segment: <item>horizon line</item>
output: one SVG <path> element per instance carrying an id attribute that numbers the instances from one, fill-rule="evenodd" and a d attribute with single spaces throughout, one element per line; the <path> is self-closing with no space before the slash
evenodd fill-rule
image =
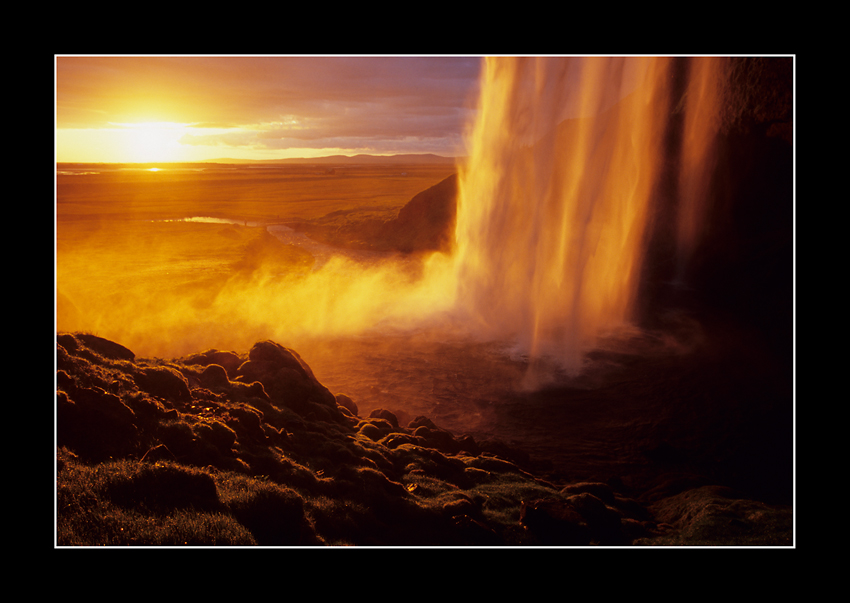
<path id="1" fill-rule="evenodd" d="M 440 160 L 456 160 L 464 157 L 457 155 L 442 155 L 435 153 L 411 153 L 377 154 L 360 153 L 352 155 L 338 154 L 311 157 L 297 157 L 262 159 L 238 158 L 219 158 L 176 161 L 150 161 L 138 162 L 116 161 L 55 161 L 55 165 L 70 164 L 107 165 L 141 165 L 164 164 L 228 163 L 280 163 L 297 161 L 304 162 L 317 161 L 331 159 L 350 159 L 363 158 L 384 159 L 403 158 L 407 157 L 414 158 L 436 158 Z"/>

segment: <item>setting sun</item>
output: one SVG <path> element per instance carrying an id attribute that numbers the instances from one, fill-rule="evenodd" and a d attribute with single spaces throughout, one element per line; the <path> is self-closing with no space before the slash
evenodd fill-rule
<path id="1" fill-rule="evenodd" d="M 125 150 L 125 155 L 135 162 L 172 161 L 177 161 L 183 159 L 181 145 L 178 139 L 186 133 L 186 125 L 182 124 L 166 122 L 146 122 L 141 123 L 121 124 L 120 138 Z"/>
<path id="2" fill-rule="evenodd" d="M 181 143 L 180 139 L 187 134 L 190 127 L 186 124 L 167 122 L 140 122 L 136 123 L 110 123 L 108 128 L 56 129 L 57 161 L 101 161 L 103 156 L 107 156 L 120 163 L 172 162 L 192 160 L 186 150 L 192 148 Z"/>
<path id="3" fill-rule="evenodd" d="M 188 125 L 170 122 L 139 122 L 137 123 L 119 123 L 111 124 L 111 128 L 103 129 L 98 132 L 98 137 L 103 140 L 103 144 L 111 147 L 116 157 L 120 157 L 122 162 L 144 163 L 185 161 L 187 157 L 185 151 L 185 146 L 180 143 L 180 139 L 188 132 Z"/>

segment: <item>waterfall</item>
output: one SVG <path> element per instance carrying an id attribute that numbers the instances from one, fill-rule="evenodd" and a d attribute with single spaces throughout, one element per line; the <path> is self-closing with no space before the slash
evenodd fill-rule
<path id="1" fill-rule="evenodd" d="M 707 177 L 711 169 L 712 117 L 717 97 L 715 61 L 704 59 L 688 65 L 684 97 L 673 76 L 682 59 L 617 57 L 608 58 L 504 57 L 485 60 L 477 119 L 469 134 L 470 156 L 459 176 L 456 270 L 457 299 L 465 311 L 471 328 L 492 338 L 510 338 L 529 359 L 554 359 L 566 372 L 579 372 L 584 354 L 600 334 L 631 322 L 647 240 L 660 185 L 671 164 L 670 130 L 675 119 L 679 141 L 674 162 L 678 175 L 678 255 L 686 260 L 697 239 Z"/>

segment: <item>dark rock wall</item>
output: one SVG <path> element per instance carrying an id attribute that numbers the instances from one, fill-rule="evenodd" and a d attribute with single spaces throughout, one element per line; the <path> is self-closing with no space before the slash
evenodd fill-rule
<path id="1" fill-rule="evenodd" d="M 684 307 L 719 320 L 729 321 L 760 331 L 772 345 L 790 354 L 793 305 L 794 201 L 793 92 L 793 58 L 732 58 L 726 62 L 716 144 L 716 164 L 707 185 L 709 202 L 701 226 L 702 236 L 683 272 L 676 259 L 675 226 L 679 200 L 672 180 L 678 173 L 678 128 L 681 124 L 674 114 L 668 135 L 668 178 L 661 183 L 645 259 L 642 287 L 639 297 L 639 318 L 650 325 L 666 308 Z M 676 73 L 687 72 L 687 59 L 683 59 Z"/>

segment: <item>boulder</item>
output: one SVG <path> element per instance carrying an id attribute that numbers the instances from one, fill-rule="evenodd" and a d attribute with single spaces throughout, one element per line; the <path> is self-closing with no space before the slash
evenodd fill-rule
<path id="1" fill-rule="evenodd" d="M 433 429 L 423 425 L 416 428 L 413 435 L 424 440 L 426 446 L 436 449 L 447 454 L 457 454 L 460 450 L 460 446 L 451 433 L 445 430 L 439 429 Z"/>
<path id="2" fill-rule="evenodd" d="M 670 533 L 636 541 L 637 545 L 708 546 L 722 545 L 753 546 L 792 545 L 794 532 L 793 509 L 790 505 L 771 505 L 743 497 L 731 488 L 717 485 L 707 485 L 687 490 L 656 502 L 650 506 L 656 520 L 674 528 Z"/>
<path id="3" fill-rule="evenodd" d="M 371 423 L 363 423 L 359 429 L 359 433 L 373 441 L 378 441 L 383 437 L 383 433 L 379 427 Z"/>
<path id="4" fill-rule="evenodd" d="M 355 402 L 346 394 L 339 393 L 335 395 L 337 405 L 342 407 L 350 411 L 352 415 L 356 417 L 358 414 L 358 408 Z"/>
<path id="5" fill-rule="evenodd" d="M 58 344 L 62 346 L 68 353 L 74 353 L 78 347 L 78 343 L 72 334 L 64 333 L 62 334 L 58 334 L 56 338 Z"/>
<path id="6" fill-rule="evenodd" d="M 317 380 L 310 368 L 296 352 L 275 342 L 266 340 L 257 342 L 249 352 L 249 359 L 236 370 L 236 379 L 243 382 L 261 382 L 268 397 L 274 403 L 283 404 L 299 412 L 306 411 L 311 403 L 327 406 L 336 412 L 337 398 Z"/>
<path id="7" fill-rule="evenodd" d="M 217 364 L 210 364 L 204 369 L 199 377 L 200 383 L 206 387 L 225 387 L 229 385 L 228 373 L 225 368 Z"/>
<path id="8" fill-rule="evenodd" d="M 135 381 L 139 388 L 153 395 L 176 401 L 191 401 L 191 395 L 187 379 L 176 369 L 166 366 L 157 366 L 144 369 L 135 375 Z"/>
<path id="9" fill-rule="evenodd" d="M 369 414 L 370 418 L 381 418 L 387 420 L 395 429 L 399 429 L 399 423 L 397 418 L 395 414 L 388 410 L 384 409 L 375 409 Z"/>
<path id="10" fill-rule="evenodd" d="M 184 359 L 185 364 L 207 366 L 214 364 L 221 366 L 227 371 L 228 375 L 233 375 L 245 359 L 233 352 L 221 351 L 215 349 L 211 349 L 201 353 L 190 356 Z"/>
<path id="11" fill-rule="evenodd" d="M 385 246 L 405 252 L 426 251 L 437 251 L 450 252 L 454 246 L 454 228 L 456 224 L 458 180 L 457 174 L 453 174 L 437 184 L 415 195 L 406 205 L 401 208 L 398 215 L 395 219 L 385 223 L 378 237 L 384 241 Z"/>
<path id="12" fill-rule="evenodd" d="M 100 459 L 114 455 L 125 454 L 131 450 L 139 430 L 135 424 L 136 414 L 116 396 L 98 387 L 73 389 L 73 394 L 57 390 L 56 420 L 57 428 L 57 442 L 59 446 L 66 446 L 83 457 L 91 459 Z"/>
<path id="13" fill-rule="evenodd" d="M 90 350 L 106 358 L 118 360 L 126 360 L 133 361 L 135 358 L 135 354 L 127 348 L 117 343 L 101 337 L 89 334 L 81 333 L 76 333 L 76 339 L 84 344 Z"/>

